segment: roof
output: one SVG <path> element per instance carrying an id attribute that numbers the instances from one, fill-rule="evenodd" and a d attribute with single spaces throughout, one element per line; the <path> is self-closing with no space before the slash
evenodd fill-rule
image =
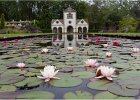
<path id="1" fill-rule="evenodd" d="M 88 20 L 86 19 L 77 19 L 76 24 L 77 24 L 82 20 L 84 20 L 87 24 L 88 22 Z"/>
<path id="2" fill-rule="evenodd" d="M 51 24 L 52 24 L 57 20 L 58 20 L 63 24 L 64 24 L 63 21 L 63 19 L 52 19 Z"/>
<path id="3" fill-rule="evenodd" d="M 65 12 L 77 12 L 73 9 L 72 9 L 70 5 L 69 6 L 68 8 L 63 11 Z"/>

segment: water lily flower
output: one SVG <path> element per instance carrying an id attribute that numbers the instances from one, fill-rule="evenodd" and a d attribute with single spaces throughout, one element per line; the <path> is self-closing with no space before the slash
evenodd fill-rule
<path id="1" fill-rule="evenodd" d="M 110 45 L 108 44 L 103 44 L 103 47 L 106 48 Z"/>
<path id="2" fill-rule="evenodd" d="M 74 48 L 72 47 L 67 47 L 68 54 L 69 53 L 74 53 Z"/>
<path id="3" fill-rule="evenodd" d="M 47 53 L 49 50 L 46 48 L 44 48 L 40 51 L 43 53 Z"/>
<path id="4" fill-rule="evenodd" d="M 117 77 L 113 75 L 115 71 L 115 68 L 114 68 L 107 66 L 102 66 L 98 67 L 98 68 L 96 72 L 96 77 L 94 77 L 99 79 L 104 77 L 108 79 L 109 80 L 113 80 L 112 77 Z"/>
<path id="5" fill-rule="evenodd" d="M 106 42 L 107 38 L 106 37 L 103 38 Z"/>
<path id="6" fill-rule="evenodd" d="M 20 68 L 24 68 L 25 67 L 25 63 L 17 63 L 17 65 L 16 66 Z"/>
<path id="7" fill-rule="evenodd" d="M 14 43 L 16 43 L 20 40 L 16 39 L 15 38 Z"/>
<path id="8" fill-rule="evenodd" d="M 54 76 L 58 73 L 59 70 L 57 70 L 55 71 L 56 68 L 53 66 L 47 65 L 49 66 L 45 66 L 44 69 L 44 71 L 40 71 L 42 75 L 43 76 L 37 76 L 38 78 L 46 80 L 44 81 L 47 82 L 51 80 L 52 79 L 61 79 L 57 77 Z"/>
<path id="9" fill-rule="evenodd" d="M 95 67 L 99 66 L 99 62 L 98 64 L 96 59 L 87 59 L 85 62 L 85 66 L 88 67 Z"/>
<path id="10" fill-rule="evenodd" d="M 106 52 L 106 57 L 112 57 L 112 53 L 110 52 Z"/>
<path id="11" fill-rule="evenodd" d="M 138 48 L 132 48 L 132 50 L 135 54 L 136 53 L 140 52 L 140 49 Z"/>
<path id="12" fill-rule="evenodd" d="M 9 41 L 5 40 L 4 39 L 3 44 L 7 44 L 8 42 Z"/>
<path id="13" fill-rule="evenodd" d="M 99 44 L 101 39 L 99 38 L 97 38 L 96 43 Z"/>
<path id="14" fill-rule="evenodd" d="M 118 46 L 119 45 L 117 41 L 115 41 L 114 43 L 113 41 L 113 46 Z"/>

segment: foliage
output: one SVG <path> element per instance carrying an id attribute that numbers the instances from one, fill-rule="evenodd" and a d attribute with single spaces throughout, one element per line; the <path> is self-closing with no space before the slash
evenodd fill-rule
<path id="1" fill-rule="evenodd" d="M 136 20 L 132 17 L 128 15 L 129 16 L 124 17 L 122 21 L 120 21 L 120 25 L 121 31 L 130 32 L 135 32 L 136 30 L 136 28 L 138 24 L 137 20 Z"/>
<path id="2" fill-rule="evenodd" d="M 18 0 L 18 2 L 16 1 L 1 1 L 0 4 L 0 16 L 3 12 L 5 16 L 5 18 L 7 21 L 16 20 L 35 20 L 36 23 L 34 25 L 35 27 L 39 27 L 42 30 L 47 29 L 45 30 L 50 30 L 51 28 L 51 20 L 54 19 L 62 19 L 63 17 L 63 10 L 67 8 L 69 5 L 74 9 L 77 11 L 77 18 L 79 19 L 83 18 L 88 20 L 90 32 L 101 32 L 99 31 L 106 32 L 118 32 L 120 28 L 120 31 L 125 30 L 126 27 L 130 27 L 129 32 L 135 32 L 135 31 L 139 32 L 140 30 L 139 23 L 137 27 L 137 23 L 136 25 L 135 21 L 132 21 L 133 25 L 131 25 L 127 26 L 127 25 L 124 20 L 137 20 L 140 18 L 140 10 L 138 9 L 140 4 L 140 1 L 124 0 L 90 0 L 90 3 L 86 1 L 76 0 L 58 0 L 40 1 L 28 1 Z M 127 16 L 128 15 L 134 19 L 125 19 Z M 50 31 L 44 31 L 47 32 L 52 32 Z M 121 21 L 121 25 L 120 23 Z"/>
<path id="3" fill-rule="evenodd" d="M 2 14 L 0 20 L 0 29 L 3 29 L 5 26 L 5 19 L 4 14 Z"/>

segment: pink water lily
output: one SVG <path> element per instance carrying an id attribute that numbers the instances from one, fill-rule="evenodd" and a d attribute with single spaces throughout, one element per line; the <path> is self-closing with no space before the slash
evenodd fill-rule
<path id="1" fill-rule="evenodd" d="M 110 52 L 106 52 L 106 57 L 112 57 L 112 53 Z"/>
<path id="2" fill-rule="evenodd" d="M 38 78 L 46 80 L 44 81 L 47 82 L 51 80 L 52 79 L 61 79 L 59 78 L 54 76 L 58 73 L 59 70 L 57 70 L 55 71 L 56 68 L 53 66 L 52 66 L 48 65 L 50 66 L 45 66 L 44 69 L 44 71 L 40 71 L 42 75 L 43 76 L 37 76 Z"/>
<path id="3" fill-rule="evenodd" d="M 140 52 L 140 49 L 138 48 L 132 48 L 132 50 L 135 54 L 136 53 Z"/>
<path id="4" fill-rule="evenodd" d="M 47 53 L 49 50 L 46 48 L 44 48 L 40 51 L 43 53 Z"/>
<path id="5" fill-rule="evenodd" d="M 16 66 L 20 68 L 21 68 L 25 67 L 25 63 L 17 63 L 17 65 Z"/>
<path id="6" fill-rule="evenodd" d="M 75 52 L 73 47 L 67 47 L 68 54 L 69 53 L 74 53 Z"/>
<path id="7" fill-rule="evenodd" d="M 96 59 L 87 59 L 85 62 L 85 66 L 88 67 L 95 67 L 99 66 L 99 64 Z"/>
<path id="8" fill-rule="evenodd" d="M 96 72 L 96 77 L 94 77 L 99 79 L 104 77 L 108 79 L 109 80 L 113 80 L 112 77 L 117 77 L 113 75 L 115 71 L 115 68 L 114 68 L 107 66 L 102 66 L 98 67 L 98 68 Z"/>
<path id="9" fill-rule="evenodd" d="M 103 44 L 103 47 L 106 48 L 110 45 L 108 44 Z"/>

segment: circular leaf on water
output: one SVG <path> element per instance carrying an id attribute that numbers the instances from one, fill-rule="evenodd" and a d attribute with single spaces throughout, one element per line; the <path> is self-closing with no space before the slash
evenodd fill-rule
<path id="1" fill-rule="evenodd" d="M 9 75 L 3 76 L 0 78 L 0 82 L 1 86 L 3 84 L 6 84 L 4 85 L 15 83 L 21 81 L 26 77 L 22 76 L 19 76 L 15 74 L 11 74 Z"/>
<path id="2" fill-rule="evenodd" d="M 75 91 L 74 93 L 72 92 L 65 93 L 63 98 L 66 99 L 93 99 L 93 95 L 91 93 L 84 91 Z"/>
<path id="3" fill-rule="evenodd" d="M 72 87 L 80 85 L 82 82 L 82 80 L 78 78 L 67 76 L 61 76 L 60 78 L 62 79 L 56 80 L 52 80 L 51 79 L 50 84 L 57 87 Z"/>
<path id="4" fill-rule="evenodd" d="M 87 84 L 87 87 L 91 89 L 102 90 L 107 90 L 107 89 L 112 83 L 110 81 L 104 80 L 96 80 L 98 81 L 90 82 Z"/>
<path id="5" fill-rule="evenodd" d="M 112 64 L 113 67 L 124 69 L 132 67 L 127 63 L 115 63 L 117 64 Z"/>
<path id="6" fill-rule="evenodd" d="M 128 79 L 134 77 L 139 77 L 140 76 L 140 72 L 138 71 L 126 71 L 124 72 L 119 74 L 118 79 Z"/>
<path id="7" fill-rule="evenodd" d="M 133 97 L 120 97 L 122 96 L 116 98 L 119 100 L 135 100 L 135 98 Z"/>
<path id="8" fill-rule="evenodd" d="M 25 87 L 23 86 L 27 85 L 27 87 L 32 87 L 37 86 L 42 83 L 42 81 L 36 77 L 29 77 L 25 79 L 24 80 L 14 84 L 16 85 L 14 86 L 21 87 Z"/>
<path id="9" fill-rule="evenodd" d="M 45 91 L 28 91 L 30 92 L 26 92 L 21 94 L 16 97 L 16 99 L 53 99 L 55 97 L 53 93 Z"/>
<path id="10" fill-rule="evenodd" d="M 4 85 L 0 86 L 0 92 L 12 92 L 16 91 L 16 87 L 15 86 L 7 85 Z"/>
<path id="11" fill-rule="evenodd" d="M 90 78 L 95 76 L 95 73 L 90 72 L 86 71 L 82 71 L 84 72 L 76 72 L 71 75 L 72 76 L 80 78 Z"/>
<path id="12" fill-rule="evenodd" d="M 98 93 L 94 96 L 94 98 L 95 100 L 98 99 L 114 99 L 118 97 L 118 96 L 107 91 L 104 92 Z"/>
<path id="13" fill-rule="evenodd" d="M 139 94 L 139 90 L 135 89 L 129 89 L 122 85 L 122 86 L 115 84 L 112 85 L 108 87 L 108 91 L 114 94 L 121 96 L 137 96 L 135 95 Z"/>

